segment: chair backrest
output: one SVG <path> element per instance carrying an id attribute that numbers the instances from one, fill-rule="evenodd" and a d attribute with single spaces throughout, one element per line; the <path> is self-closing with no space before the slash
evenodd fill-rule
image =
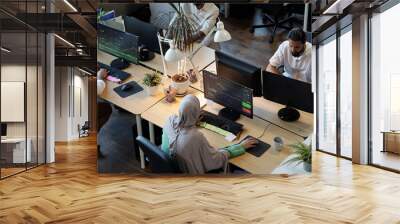
<path id="1" fill-rule="evenodd" d="M 89 129 L 90 127 L 90 125 L 89 121 L 85 121 L 84 126 L 83 124 L 82 129 Z"/>
<path id="2" fill-rule="evenodd" d="M 169 156 L 165 153 L 158 147 L 142 136 L 137 136 L 136 141 L 146 157 L 149 159 L 149 167 L 152 173 L 179 173 L 179 171 L 172 161 L 170 160 Z"/>

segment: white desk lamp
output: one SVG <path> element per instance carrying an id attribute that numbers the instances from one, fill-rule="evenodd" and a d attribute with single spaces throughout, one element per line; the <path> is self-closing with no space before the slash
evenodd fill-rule
<path id="1" fill-rule="evenodd" d="M 181 60 L 185 58 L 185 54 L 177 48 L 173 40 L 170 40 L 166 38 L 162 37 L 158 34 L 159 43 L 160 47 L 160 52 L 161 52 L 164 69 L 164 74 L 167 74 L 167 67 L 165 61 L 170 62 L 180 61 Z M 195 50 L 187 56 L 187 57 L 193 68 L 195 72 L 195 74 L 199 74 L 197 68 L 194 64 L 192 60 L 196 53 L 204 46 L 206 41 L 210 38 L 212 34 L 216 31 L 214 37 L 214 42 L 223 42 L 227 41 L 231 39 L 231 36 L 229 32 L 225 30 L 224 25 L 222 21 L 218 21 L 217 24 L 213 28 L 207 35 Z M 165 58 L 164 56 L 161 42 L 168 42 L 170 45 L 170 47 L 165 54 Z"/>

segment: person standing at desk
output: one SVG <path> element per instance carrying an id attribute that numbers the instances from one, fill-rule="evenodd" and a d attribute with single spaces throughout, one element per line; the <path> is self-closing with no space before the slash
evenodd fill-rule
<path id="1" fill-rule="evenodd" d="M 188 95 L 183 98 L 179 108 L 179 116 L 174 115 L 169 118 L 163 128 L 162 145 L 161 149 L 177 162 L 182 172 L 192 174 L 203 174 L 209 171 L 222 168 L 226 171 L 229 158 L 237 157 L 245 153 L 245 149 L 254 147 L 257 142 L 257 139 L 248 139 L 243 141 L 239 144 L 235 144 L 222 149 L 216 149 L 210 145 L 202 133 L 197 129 L 196 124 L 199 119 L 201 110 L 198 98 L 192 95 Z"/>
<path id="2" fill-rule="evenodd" d="M 311 43 L 306 42 L 306 34 L 302 29 L 298 28 L 293 28 L 288 35 L 288 40 L 281 43 L 278 49 L 275 53 L 270 59 L 266 71 L 276 74 L 280 74 L 279 67 L 284 65 L 284 71 L 283 75 L 291 78 L 310 83 L 311 81 L 311 69 L 312 51 L 312 47 Z"/>

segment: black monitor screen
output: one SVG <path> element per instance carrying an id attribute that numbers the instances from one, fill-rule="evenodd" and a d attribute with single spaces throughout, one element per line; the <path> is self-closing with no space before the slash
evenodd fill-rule
<path id="1" fill-rule="evenodd" d="M 1 136 L 7 136 L 7 124 L 3 123 L 1 123 Z"/>
<path id="2" fill-rule="evenodd" d="M 138 62 L 138 37 L 132 34 L 120 31 L 106 26 L 102 24 L 98 24 L 98 49 L 106 52 L 115 56 L 128 60 L 129 62 L 137 64 Z"/>
<path id="3" fill-rule="evenodd" d="M 140 44 L 144 44 L 150 51 L 155 52 L 160 54 L 160 49 L 157 35 L 159 30 L 157 27 L 149 23 L 147 23 L 138 19 L 134 17 L 126 16 L 124 16 L 124 20 L 125 28 L 126 32 L 128 32 L 138 36 L 139 38 L 139 42 Z M 164 54 L 168 48 L 169 44 L 165 44 L 166 46 L 163 45 L 163 48 Z"/>
<path id="4" fill-rule="evenodd" d="M 304 111 L 311 113 L 313 113 L 313 95 L 310 83 L 305 82 L 289 78 L 282 75 L 278 75 L 263 71 L 263 94 L 266 99 L 285 105 Z"/>
<path id="5" fill-rule="evenodd" d="M 253 116 L 253 90 L 240 84 L 223 78 L 212 73 L 207 71 L 203 71 L 204 89 L 205 98 L 209 99 L 215 102 L 233 110 L 246 116 L 252 118 Z"/>
<path id="6" fill-rule="evenodd" d="M 249 88 L 253 89 L 254 96 L 262 96 L 261 75 L 261 68 L 243 61 L 231 56 L 218 51 L 216 51 L 215 54 L 216 59 L 217 75 L 241 84 Z"/>

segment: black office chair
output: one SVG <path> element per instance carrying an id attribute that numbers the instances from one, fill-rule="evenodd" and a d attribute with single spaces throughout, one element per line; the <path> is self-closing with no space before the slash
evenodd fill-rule
<path id="1" fill-rule="evenodd" d="M 264 4 L 259 7 L 263 10 L 263 24 L 259 25 L 253 25 L 250 30 L 251 33 L 254 33 L 255 29 L 260 28 L 267 28 L 272 27 L 273 29 L 269 42 L 272 43 L 276 34 L 278 27 L 286 30 L 290 30 L 293 28 L 291 24 L 296 23 L 300 26 L 302 25 L 300 20 L 292 14 L 300 12 L 299 7 L 303 7 L 304 12 L 304 5 L 300 5 L 270 4 Z M 290 26 L 285 25 L 289 22 Z"/>
<path id="2" fill-rule="evenodd" d="M 98 99 L 97 104 L 97 132 L 101 131 L 100 130 L 110 117 L 112 113 L 112 108 L 110 104 L 110 103 Z"/>
<path id="3" fill-rule="evenodd" d="M 177 165 L 158 147 L 142 136 L 137 136 L 136 141 L 143 152 L 148 161 L 149 168 L 152 173 L 180 173 L 180 172 Z"/>
<path id="4" fill-rule="evenodd" d="M 89 121 L 85 121 L 84 125 L 80 126 L 78 123 L 78 126 L 79 138 L 84 137 L 85 137 L 89 136 L 89 132 L 90 128 Z"/>
<path id="5" fill-rule="evenodd" d="M 136 138 L 139 136 L 137 130 L 137 124 L 136 124 L 132 126 L 133 142 L 133 148 L 135 151 L 135 156 L 137 161 L 140 161 L 139 150 L 136 143 Z M 154 126 L 155 138 L 155 144 L 157 145 L 161 145 L 162 141 L 162 128 L 158 127 L 159 126 Z M 148 121 L 147 121 L 143 119 L 141 120 L 142 126 L 142 136 L 148 139 L 150 138 L 149 130 L 149 126 Z"/>

